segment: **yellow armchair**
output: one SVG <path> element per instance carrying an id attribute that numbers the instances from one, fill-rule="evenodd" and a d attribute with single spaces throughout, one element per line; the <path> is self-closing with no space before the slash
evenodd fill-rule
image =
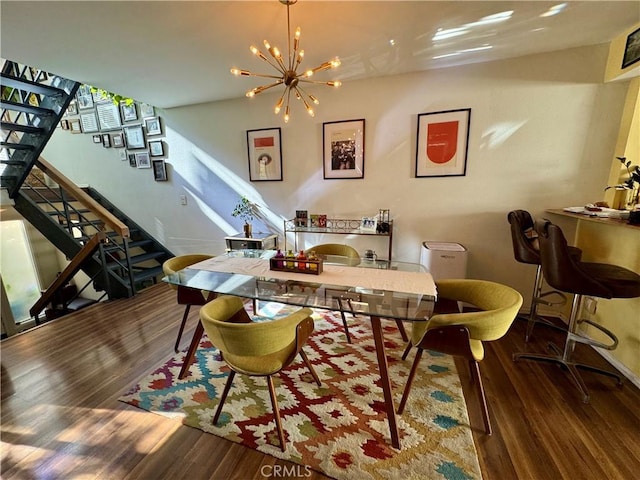
<path id="1" fill-rule="evenodd" d="M 178 333 L 174 348 L 175 352 L 178 353 L 180 340 L 192 305 L 203 305 L 214 298 L 214 294 L 210 292 L 198 290 L 186 287 L 169 284 L 171 288 L 177 291 L 177 303 L 181 305 L 185 305 L 185 309 Z M 169 275 L 195 264 L 214 257 L 212 255 L 202 254 L 189 254 L 171 258 L 165 261 L 162 266 L 165 275 Z"/>
<path id="2" fill-rule="evenodd" d="M 252 376 L 266 376 L 281 450 L 285 452 L 285 442 L 272 375 L 279 372 L 291 364 L 299 353 L 319 387 L 320 381 L 309 360 L 302 348 L 314 329 L 314 323 L 310 316 L 312 312 L 310 308 L 303 308 L 286 317 L 277 320 L 262 322 L 252 322 L 248 315 L 240 298 L 233 296 L 220 296 L 200 309 L 200 320 L 212 344 L 220 350 L 223 359 L 231 369 L 212 423 L 217 423 L 227 396 L 236 373 Z"/>
<path id="3" fill-rule="evenodd" d="M 402 358 L 405 359 L 412 345 L 418 348 L 403 394 L 398 413 L 403 413 L 413 381 L 423 350 L 432 350 L 451 355 L 460 356 L 468 360 L 472 375 L 476 379 L 486 433 L 491 435 L 491 429 L 485 395 L 478 364 L 484 357 L 483 341 L 497 340 L 506 334 L 514 320 L 522 304 L 522 296 L 515 290 L 510 287 L 489 281 L 467 279 L 437 280 L 438 297 L 472 304 L 480 310 L 460 313 L 435 314 L 428 322 L 413 322 L 411 341 Z"/>
<path id="4" fill-rule="evenodd" d="M 361 258 L 356 249 L 346 244 L 320 244 L 307 249 L 305 252 L 307 255 L 313 251 L 319 255 L 333 255 L 346 257 L 348 261 L 348 266 L 356 266 L 360 264 Z"/>

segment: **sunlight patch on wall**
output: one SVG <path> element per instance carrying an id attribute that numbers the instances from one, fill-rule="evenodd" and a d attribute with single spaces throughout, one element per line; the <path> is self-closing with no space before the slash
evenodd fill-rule
<path id="1" fill-rule="evenodd" d="M 494 149 L 500 147 L 525 124 L 525 120 L 520 122 L 505 122 L 496 124 L 486 130 L 481 136 L 482 140 L 480 144 L 480 148 L 487 149 Z"/>

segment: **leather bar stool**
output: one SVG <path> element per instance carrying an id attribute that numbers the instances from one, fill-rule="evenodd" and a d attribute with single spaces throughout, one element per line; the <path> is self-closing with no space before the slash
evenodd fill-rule
<path id="1" fill-rule="evenodd" d="M 510 225 L 514 256 L 518 262 L 537 266 L 529 313 L 527 320 L 527 327 L 525 335 L 525 342 L 528 342 L 536 324 L 540 323 L 555 329 L 566 331 L 566 329 L 538 315 L 538 305 L 553 306 L 563 306 L 568 300 L 567 295 L 557 290 L 550 290 L 543 293 L 543 276 L 537 234 L 534 228 L 534 221 L 532 216 L 527 210 L 515 210 L 508 213 L 508 220 Z M 568 247 L 570 255 L 577 261 L 581 260 L 582 251 L 576 247 Z M 547 297 L 556 296 L 553 301 Z"/>
<path id="2" fill-rule="evenodd" d="M 571 376 L 582 395 L 584 404 L 589 402 L 589 393 L 577 368 L 612 377 L 617 380 L 619 386 L 622 382 L 619 373 L 572 361 L 572 356 L 576 343 L 582 343 L 613 351 L 617 346 L 618 340 L 614 333 L 591 320 L 578 318 L 583 297 L 588 296 L 610 299 L 615 298 L 631 298 L 640 297 L 640 275 L 620 266 L 609 264 L 584 262 L 576 260 L 571 254 L 562 230 L 547 220 L 537 220 L 536 229 L 539 237 L 542 268 L 546 281 L 554 288 L 574 295 L 568 330 L 563 351 L 555 344 L 549 344 L 555 352 L 555 356 L 529 353 L 518 353 L 513 355 L 513 361 L 522 359 L 555 363 L 567 368 Z M 599 330 L 611 341 L 607 344 L 596 341 L 578 333 L 578 326 L 582 323 L 586 323 Z"/>

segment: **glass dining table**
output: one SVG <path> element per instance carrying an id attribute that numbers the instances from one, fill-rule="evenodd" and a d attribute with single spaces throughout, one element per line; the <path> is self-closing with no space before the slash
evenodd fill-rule
<path id="1" fill-rule="evenodd" d="M 271 270 L 269 259 L 274 256 L 275 251 L 249 250 L 235 250 L 194 265 L 162 278 L 167 283 L 183 287 L 209 291 L 217 295 L 233 295 L 255 301 L 277 302 L 282 304 L 351 313 L 369 317 L 371 323 L 392 446 L 400 449 L 400 442 L 384 343 L 382 319 L 394 319 L 400 326 L 402 322 L 425 321 L 432 315 L 437 293 L 433 278 L 421 264 L 402 262 L 387 262 L 363 261 L 357 265 L 349 265 L 349 260 L 339 256 L 326 256 L 323 260 L 323 269 L 320 274 L 296 273 Z M 204 331 L 199 321 L 179 375 L 180 380 L 189 374 L 189 369 Z"/>

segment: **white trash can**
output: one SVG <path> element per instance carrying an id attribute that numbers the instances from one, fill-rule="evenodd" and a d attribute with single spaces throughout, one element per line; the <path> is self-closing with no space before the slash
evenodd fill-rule
<path id="1" fill-rule="evenodd" d="M 466 278 L 467 262 L 467 249 L 462 245 L 458 243 L 453 243 L 429 241 L 425 241 L 422 245 L 420 262 L 432 275 L 435 280 L 443 279 Z"/>

